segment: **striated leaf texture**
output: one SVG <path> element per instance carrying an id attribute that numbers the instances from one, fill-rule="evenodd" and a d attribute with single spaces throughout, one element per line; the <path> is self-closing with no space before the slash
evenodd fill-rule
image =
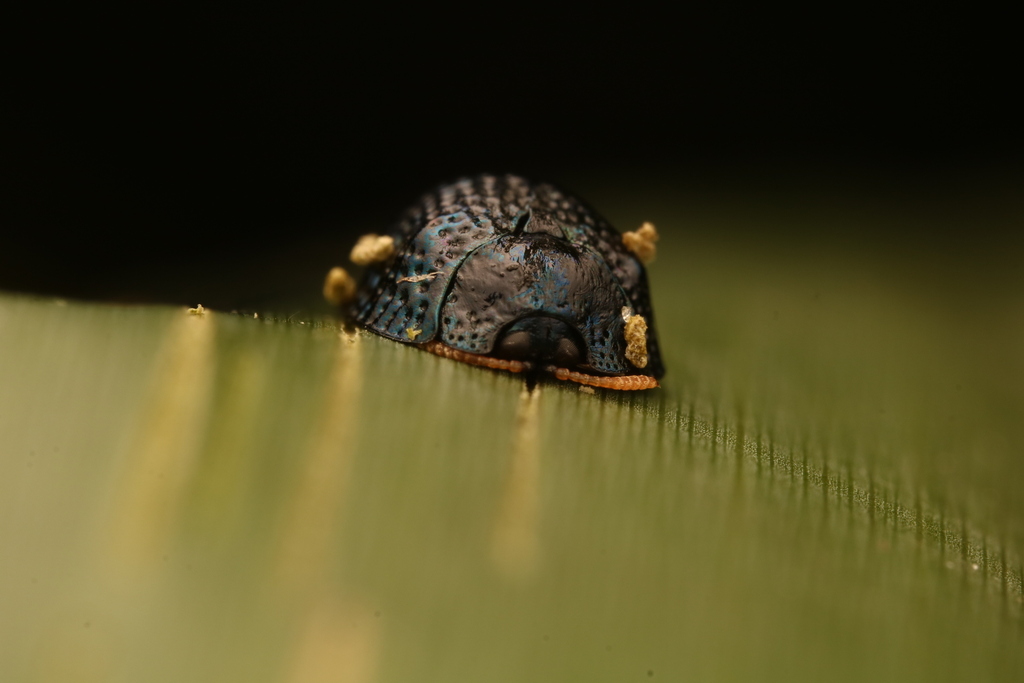
<path id="1" fill-rule="evenodd" d="M 945 285 L 932 269 L 907 277 L 845 252 L 808 257 L 771 248 L 740 250 L 662 228 L 665 238 L 651 276 L 667 376 L 661 391 L 583 394 L 575 385 L 543 383 L 531 394 L 517 377 L 464 366 L 367 333 L 345 333 L 331 318 L 262 316 L 0 297 L 0 679 L 7 681 L 347 681 L 1022 680 L 1024 665 L 1021 571 L 1024 527 L 1020 289 L 1007 285 L 995 299 Z M 714 231 L 714 220 L 690 214 L 690 235 Z"/>

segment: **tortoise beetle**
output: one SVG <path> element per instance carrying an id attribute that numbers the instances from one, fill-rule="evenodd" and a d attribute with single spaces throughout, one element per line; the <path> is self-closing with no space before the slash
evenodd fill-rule
<path id="1" fill-rule="evenodd" d="M 534 184 L 515 176 L 482 175 L 448 184 L 422 197 L 385 236 L 365 235 L 353 250 L 352 261 L 369 266 L 357 290 L 341 268 L 331 272 L 346 279 L 343 286 L 329 277 L 324 292 L 348 290 L 333 297 L 335 304 L 351 301 L 348 312 L 359 325 L 390 339 L 416 345 L 432 353 L 476 365 L 515 372 L 542 372 L 586 385 L 625 390 L 654 388 L 664 374 L 643 262 L 653 258 L 655 229 L 648 223 L 639 231 L 621 235 L 583 202 L 547 184 Z"/>

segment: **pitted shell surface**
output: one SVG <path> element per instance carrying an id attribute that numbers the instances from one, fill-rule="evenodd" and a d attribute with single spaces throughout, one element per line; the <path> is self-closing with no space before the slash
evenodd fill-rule
<path id="1" fill-rule="evenodd" d="M 604 374 L 634 374 L 637 370 L 625 358 L 624 322 L 620 312 L 626 306 L 646 319 L 648 363 L 643 373 L 658 378 L 664 374 L 656 337 L 645 270 L 637 258 L 623 247 L 621 235 L 586 204 L 548 184 L 531 184 L 520 177 L 484 175 L 447 185 L 422 197 L 387 234 L 395 238 L 395 258 L 367 270 L 352 310 L 356 321 L 383 336 L 409 343 L 408 329 L 418 330 L 415 343 L 436 341 L 468 353 L 489 354 L 503 329 L 525 315 L 553 316 L 575 327 L 587 346 L 585 368 Z"/>

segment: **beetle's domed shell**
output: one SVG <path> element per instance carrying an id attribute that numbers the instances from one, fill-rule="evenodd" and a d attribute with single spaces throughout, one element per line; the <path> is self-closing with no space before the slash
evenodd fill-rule
<path id="1" fill-rule="evenodd" d="M 639 372 L 659 378 L 663 375 L 644 267 L 623 245 L 620 234 L 585 204 L 547 184 L 533 185 L 519 177 L 483 175 L 441 187 L 408 210 L 401 221 L 389 232 L 398 248 L 392 260 L 368 269 L 352 310 L 357 322 L 382 335 L 400 341 L 421 343 L 435 340 L 469 353 L 490 354 L 502 330 L 527 314 L 557 317 L 576 328 L 586 345 L 586 366 L 602 374 L 635 374 L 639 371 L 625 360 L 623 307 L 647 319 L 648 365 Z"/>

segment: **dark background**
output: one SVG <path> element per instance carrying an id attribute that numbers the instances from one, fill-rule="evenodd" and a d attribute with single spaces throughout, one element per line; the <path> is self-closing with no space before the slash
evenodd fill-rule
<path id="1" fill-rule="evenodd" d="M 421 17 L 391 6 L 386 20 L 371 21 L 339 10 L 312 16 L 249 10 L 183 17 L 99 14 L 39 18 L 9 25 L 20 38 L 6 57 L 0 217 L 0 289 L 106 300 L 197 303 L 223 307 L 254 305 L 215 273 L 230 273 L 233 264 L 309 259 L 316 273 L 345 256 L 317 250 L 392 219 L 421 192 L 440 182 L 482 171 L 518 173 L 575 186 L 588 177 L 683 183 L 692 189 L 837 188 L 843 192 L 935 195 L 993 186 L 1012 191 L 1022 169 L 1019 42 L 1010 41 L 1008 19 L 927 8 L 854 15 L 839 8 L 825 13 L 678 8 L 679 17 L 635 8 L 628 16 L 495 5 L 485 17 L 435 7 Z M 896 239 L 917 240 L 925 227 L 911 221 Z"/>

